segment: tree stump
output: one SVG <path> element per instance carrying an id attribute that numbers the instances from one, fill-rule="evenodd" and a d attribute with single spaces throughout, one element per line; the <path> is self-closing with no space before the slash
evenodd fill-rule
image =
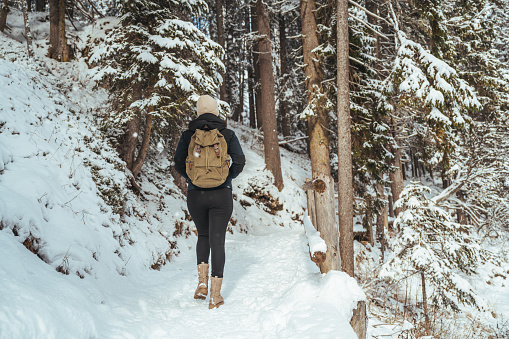
<path id="1" fill-rule="evenodd" d="M 350 323 L 354 331 L 359 339 L 367 339 L 367 315 L 366 302 L 362 300 L 363 301 L 358 301 L 357 308 L 353 310 L 353 314 Z"/>

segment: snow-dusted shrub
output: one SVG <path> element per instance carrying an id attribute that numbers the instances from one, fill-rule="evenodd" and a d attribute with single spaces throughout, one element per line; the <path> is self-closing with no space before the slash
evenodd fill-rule
<path id="1" fill-rule="evenodd" d="M 240 185 L 244 195 L 245 195 L 253 199 L 259 205 L 263 206 L 264 210 L 269 213 L 275 215 L 279 211 L 283 210 L 283 205 L 279 201 L 277 197 L 279 192 L 276 187 L 272 184 L 273 180 L 270 173 L 266 171 L 266 175 L 262 175 L 248 178 L 247 182 Z M 243 203 L 241 200 L 241 204 Z"/>
<path id="2" fill-rule="evenodd" d="M 469 305 L 478 306 L 476 295 L 468 281 L 460 273 L 470 274 L 474 272 L 484 255 L 475 236 L 471 232 L 472 226 L 456 223 L 450 214 L 438 206 L 426 196 L 430 192 L 430 188 L 414 182 L 408 185 L 402 193 L 396 205 L 403 210 L 395 220 L 395 226 L 399 231 L 394 239 L 389 239 L 389 246 L 391 250 L 379 276 L 393 281 L 408 278 L 416 274 L 423 274 L 426 282 L 431 286 L 430 296 L 434 304 L 441 306 L 449 307 L 455 311 L 459 311 L 458 302 Z"/>

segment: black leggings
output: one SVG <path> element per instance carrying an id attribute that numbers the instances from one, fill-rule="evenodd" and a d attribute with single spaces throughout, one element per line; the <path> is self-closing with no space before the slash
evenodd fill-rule
<path id="1" fill-rule="evenodd" d="M 205 191 L 199 190 L 191 190 L 187 192 L 187 206 L 198 232 L 198 239 L 196 248 L 197 258 L 197 264 L 209 262 L 209 254 L 211 254 L 212 268 L 211 275 L 222 279 L 225 262 L 225 247 L 224 249 L 226 229 L 233 210 L 233 202 L 231 189 L 227 188 Z"/>

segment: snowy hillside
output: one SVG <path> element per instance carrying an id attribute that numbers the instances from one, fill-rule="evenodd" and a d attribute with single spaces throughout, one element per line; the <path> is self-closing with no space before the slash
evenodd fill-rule
<path id="1" fill-rule="evenodd" d="M 193 299 L 196 277 L 194 250 L 196 240 L 193 223 L 186 217 L 185 199 L 164 169 L 170 166 L 165 152 L 151 160 L 145 171 L 142 196 L 138 197 L 125 187 L 128 180 L 122 163 L 97 128 L 96 112 L 108 108 L 106 95 L 101 91 L 94 91 L 78 62 L 57 68 L 40 53 L 34 61 L 18 57 L 24 54 L 24 45 L 0 34 L 0 287 L 0 338 L 190 338 L 194 337 L 251 338 L 310 336 L 356 338 L 349 324 L 353 307 L 365 296 L 355 280 L 340 272 L 332 272 L 322 277 L 316 265 L 310 261 L 303 223 L 305 195 L 300 186 L 308 175 L 306 158 L 287 152 L 283 153 L 283 169 L 286 185 L 281 193 L 272 186 L 264 166 L 262 144 L 246 129 L 234 125 L 248 158 L 246 169 L 234 183 L 234 212 L 227 240 L 227 259 L 224 287 L 225 306 L 210 312 L 206 303 Z"/>

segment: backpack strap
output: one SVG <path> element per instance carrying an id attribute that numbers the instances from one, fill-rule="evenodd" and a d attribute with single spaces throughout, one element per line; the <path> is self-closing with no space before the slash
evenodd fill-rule
<path id="1" fill-rule="evenodd" d="M 188 130 L 184 131 L 184 140 L 186 141 L 187 145 L 189 145 L 191 141 L 192 135 L 193 137 L 194 132 L 191 131 L 191 130 Z"/>

